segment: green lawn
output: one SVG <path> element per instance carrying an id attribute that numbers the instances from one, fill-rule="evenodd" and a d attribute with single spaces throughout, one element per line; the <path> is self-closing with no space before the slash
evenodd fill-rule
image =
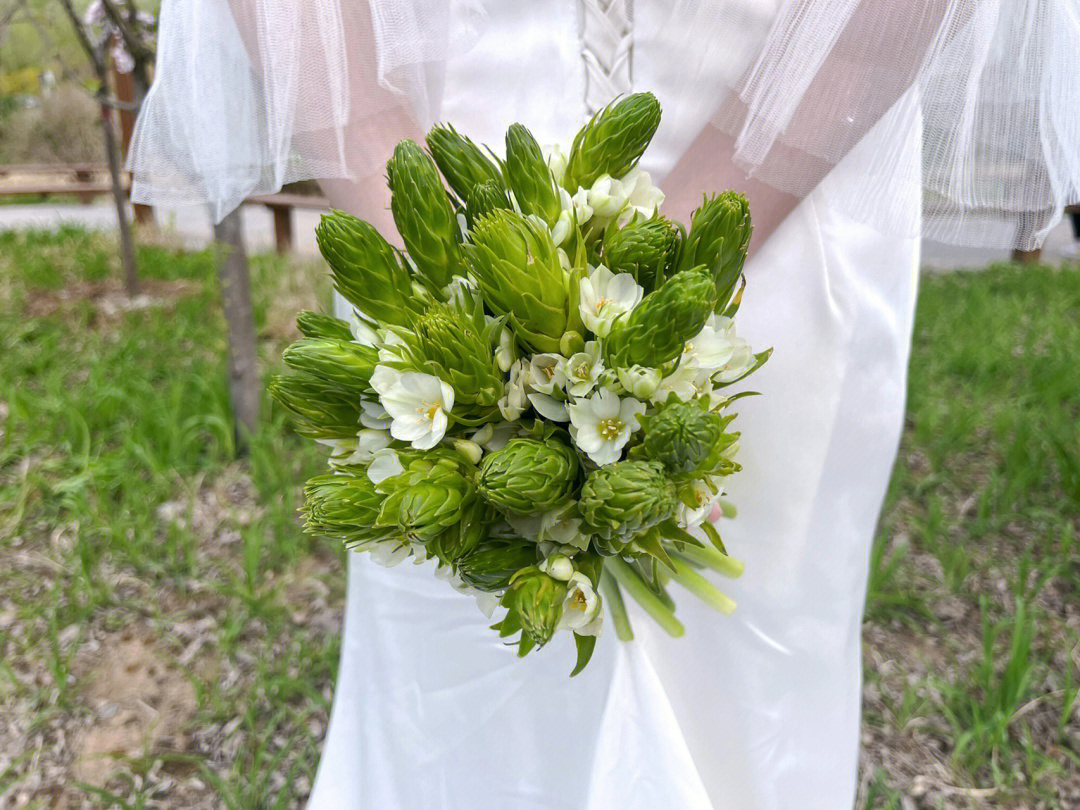
<path id="1" fill-rule="evenodd" d="M 295 513 L 303 480 L 323 466 L 317 451 L 288 432 L 282 416 L 270 409 L 247 458 L 237 459 L 230 419 L 213 255 L 142 247 L 139 260 L 148 296 L 132 305 L 119 295 L 114 247 L 102 236 L 72 231 L 0 236 L 0 807 L 300 807 L 311 784 L 329 707 L 344 594 L 343 555 L 330 544 L 300 534 Z M 916 327 L 908 428 L 876 547 L 867 626 L 863 806 L 877 808 L 1075 808 L 1080 802 L 1080 566 L 1075 538 L 1080 520 L 1080 272 L 1003 266 L 985 272 L 925 278 Z M 262 348 L 268 372 L 292 334 L 291 318 L 299 308 L 327 305 L 328 289 L 319 267 L 260 257 L 252 269 Z"/>

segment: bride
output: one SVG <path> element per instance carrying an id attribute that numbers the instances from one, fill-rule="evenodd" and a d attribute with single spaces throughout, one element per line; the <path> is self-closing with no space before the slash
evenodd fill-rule
<path id="1" fill-rule="evenodd" d="M 584 810 L 841 810 L 855 801 L 861 687 L 860 628 L 871 541 L 901 432 L 921 235 L 962 243 L 1029 248 L 1038 244 L 1080 190 L 1080 19 L 1071 0 L 306 0 L 169 0 L 163 5 L 157 78 L 144 106 L 133 145 L 134 199 L 151 204 L 201 202 L 221 218 L 245 198 L 302 178 L 319 178 L 332 204 L 393 232 L 382 171 L 393 144 L 445 119 L 477 141 L 498 145 L 507 124 L 524 121 L 542 142 L 566 142 L 589 115 L 620 93 L 651 89 L 664 105 L 663 122 L 644 166 L 667 193 L 666 213 L 684 221 L 705 192 L 734 185 L 750 197 L 756 227 L 739 330 L 752 344 L 776 347 L 738 419 L 746 440 L 731 496 L 740 513 L 723 527 L 728 546 L 748 564 L 744 578 L 728 588 L 741 607 L 726 620 L 688 600 L 680 604 L 688 638 L 672 640 L 640 620 L 636 641 L 622 645 L 608 632 L 590 668 L 570 681 L 571 646 L 517 661 L 486 628 L 474 605 L 419 568 L 384 569 L 351 555 L 343 650 L 330 727 L 310 807 L 421 810 L 580 808 Z"/>

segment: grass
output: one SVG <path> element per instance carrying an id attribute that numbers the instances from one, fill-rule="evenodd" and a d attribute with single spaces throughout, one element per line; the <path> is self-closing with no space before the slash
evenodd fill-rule
<path id="1" fill-rule="evenodd" d="M 345 578 L 339 550 L 300 534 L 295 513 L 302 482 L 323 466 L 318 451 L 292 435 L 269 403 L 249 455 L 238 459 L 229 409 L 214 256 L 142 245 L 138 256 L 148 298 L 132 307 L 119 293 L 115 247 L 101 236 L 67 231 L 0 235 L 0 705 L 0 806 L 301 808 L 314 774 L 337 660 Z M 1080 575 L 1076 540 L 1080 510 L 1080 271 L 1002 266 L 984 272 L 924 278 L 916 326 L 907 429 L 872 558 L 865 630 L 866 672 L 862 808 L 1076 808 L 1080 789 Z M 265 369 L 273 371 L 297 309 L 326 304 L 327 289 L 318 269 L 262 257 L 253 262 L 253 286 Z"/>
<path id="2" fill-rule="evenodd" d="M 340 553 L 299 533 L 296 518 L 300 483 L 324 465 L 316 451 L 286 431 L 281 415 L 269 410 L 247 459 L 238 461 L 229 407 L 213 255 L 142 247 L 138 259 L 150 303 L 124 310 L 111 243 L 78 230 L 56 233 L 0 234 L 0 344 L 5 359 L 0 367 L 0 593 L 0 701 L 14 708 L 13 726 L 0 730 L 0 801 L 19 792 L 26 765 L 6 760 L 14 751 L 39 749 L 44 785 L 27 791 L 32 806 L 53 807 L 56 777 L 78 776 L 86 788 L 59 785 L 73 800 L 142 807 L 168 779 L 212 785 L 229 807 L 266 808 L 280 794 L 286 807 L 311 784 L 338 652 L 335 622 L 343 588 Z M 147 640 L 147 650 L 130 661 L 135 679 L 158 666 L 156 692 L 188 695 L 170 740 L 151 734 L 102 740 L 90 732 L 103 718 L 86 693 L 94 690 L 109 711 L 128 710 L 123 690 L 98 683 L 108 655 L 123 654 L 132 639 Z M 301 305 L 290 288 L 319 287 L 318 273 L 269 258 L 252 264 L 257 316 L 268 367 L 274 364 L 294 310 Z M 69 744 L 68 758 L 85 756 L 90 764 L 73 773 L 57 748 L 62 732 Z M 195 642 L 199 652 L 171 670 L 159 661 L 173 661 Z M 183 806 L 201 806 L 195 789 Z"/>
<path id="3" fill-rule="evenodd" d="M 865 807 L 893 807 L 900 795 L 916 797 L 925 807 L 1075 807 L 1080 799 L 1080 715 L 1076 711 L 1080 673 L 1080 569 L 1075 538 L 1080 519 L 1080 273 L 1075 267 L 1059 270 L 998 265 L 984 272 L 925 277 L 919 300 L 910 377 L 907 427 L 872 559 L 867 611 L 866 771 L 874 774 L 864 792 Z"/>

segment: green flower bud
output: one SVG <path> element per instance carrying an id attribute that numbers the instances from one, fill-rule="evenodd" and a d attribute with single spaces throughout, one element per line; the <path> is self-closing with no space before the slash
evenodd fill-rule
<path id="1" fill-rule="evenodd" d="M 641 418 L 644 431 L 642 446 L 646 457 L 663 464 L 671 474 L 684 474 L 696 471 L 709 456 L 717 438 L 717 421 L 695 401 L 687 402 L 675 402 L 665 407 L 656 415 Z"/>
<path id="2" fill-rule="evenodd" d="M 654 461 L 620 461 L 593 471 L 586 480 L 580 494 L 579 507 L 585 523 L 597 536 L 596 541 L 600 547 L 608 551 L 619 552 L 636 535 L 670 518 L 677 506 L 676 488 L 664 473 L 663 465 Z"/>
<path id="3" fill-rule="evenodd" d="M 522 213 L 536 215 L 552 227 L 558 219 L 562 211 L 556 184 L 539 145 L 529 130 L 521 124 L 514 123 L 508 130 L 506 136 L 506 161 L 505 168 L 508 180 Z"/>
<path id="4" fill-rule="evenodd" d="M 293 344 L 284 351 L 283 358 L 285 364 L 295 370 L 305 372 L 345 392 L 354 392 L 359 396 L 374 397 L 369 382 L 375 367 L 379 362 L 378 350 L 373 347 L 360 345 L 350 340 L 319 338 L 305 338 Z"/>
<path id="5" fill-rule="evenodd" d="M 690 231 L 681 249 L 678 266 L 681 271 L 701 265 L 705 266 L 713 273 L 717 294 L 716 311 L 722 311 L 729 301 L 742 272 L 752 231 L 752 225 L 748 202 L 742 194 L 730 190 L 708 199 L 693 214 Z"/>
<path id="6" fill-rule="evenodd" d="M 489 507 L 477 498 L 463 512 L 462 520 L 448 528 L 427 544 L 427 550 L 441 561 L 448 564 L 452 564 L 471 552 L 487 539 L 492 519 Z"/>
<path id="7" fill-rule="evenodd" d="M 497 340 L 498 322 L 485 323 L 482 310 L 478 309 L 473 315 L 450 305 L 436 304 L 415 321 L 412 333 L 402 333 L 408 357 L 417 370 L 433 374 L 451 385 L 455 392 L 455 401 L 465 405 L 494 406 L 503 393 L 503 376 L 498 367 L 492 346 Z"/>
<path id="8" fill-rule="evenodd" d="M 480 494 L 491 504 L 518 514 L 540 513 L 570 498 L 578 470 L 578 458 L 573 449 L 555 439 L 541 440 L 526 438 L 517 438 L 509 441 L 505 447 L 488 454 L 481 463 L 477 484 Z"/>
<path id="9" fill-rule="evenodd" d="M 489 182 L 474 186 L 465 199 L 466 207 L 466 217 L 468 228 L 472 231 L 480 219 L 496 210 L 505 209 L 510 209 L 510 202 L 503 188 L 493 183 Z"/>
<path id="10" fill-rule="evenodd" d="M 560 339 L 570 328 L 582 332 L 576 307 L 572 303 L 564 273 L 549 232 L 544 228 L 511 211 L 500 210 L 480 219 L 472 233 L 473 244 L 468 253 L 470 266 L 486 304 L 497 316 L 506 315 L 519 340 L 537 352 L 558 352 Z"/>
<path id="11" fill-rule="evenodd" d="M 651 292 L 660 286 L 674 257 L 678 234 L 669 221 L 658 216 L 644 221 L 636 221 L 620 229 L 612 229 L 606 234 L 603 245 L 603 261 L 613 273 L 630 273 L 646 292 Z"/>
<path id="12" fill-rule="evenodd" d="M 450 186 L 462 200 L 466 200 L 475 187 L 482 184 L 490 183 L 500 190 L 505 191 L 502 175 L 499 169 L 485 153 L 471 139 L 458 133 L 452 126 L 447 124 L 432 128 L 426 138 L 427 145 L 435 162 Z"/>
<path id="13" fill-rule="evenodd" d="M 387 167 L 389 185 L 392 192 L 391 207 L 393 218 L 411 259 L 431 290 L 435 292 L 447 286 L 455 275 L 464 275 L 463 260 L 461 247 L 462 235 L 453 207 L 446 193 L 433 160 L 413 141 L 407 139 L 399 142 Z"/>
<path id="14" fill-rule="evenodd" d="M 338 318 L 310 311 L 302 311 L 297 317 L 297 327 L 301 334 L 310 338 L 327 338 L 343 340 L 353 340 L 353 336 L 348 323 Z"/>
<path id="15" fill-rule="evenodd" d="M 447 529 L 461 522 L 467 509 L 475 500 L 475 488 L 469 480 L 452 465 L 436 464 L 425 474 L 400 475 L 379 486 L 388 490 L 375 525 L 397 527 L 408 539 L 423 543 L 430 541 Z"/>
<path id="16" fill-rule="evenodd" d="M 520 541 L 487 540 L 480 543 L 475 548 L 458 559 L 455 565 L 456 572 L 466 584 L 486 592 L 498 592 L 508 587 L 513 576 L 523 569 L 537 564 L 537 547 L 535 543 Z"/>
<path id="17" fill-rule="evenodd" d="M 536 567 L 521 570 L 513 579 L 509 588 L 503 597 L 501 604 L 517 614 L 524 634 L 529 637 L 536 647 L 541 647 L 552 638 L 562 615 L 563 602 L 567 593 L 567 585 L 542 572 Z"/>
<path id="18" fill-rule="evenodd" d="M 629 368 L 618 368 L 617 373 L 617 378 L 627 393 L 640 400 L 648 400 L 653 396 L 661 380 L 660 372 L 653 368 L 638 366 L 633 366 Z"/>
<path id="19" fill-rule="evenodd" d="M 633 311 L 615 322 L 604 345 L 606 365 L 611 368 L 627 368 L 636 365 L 656 368 L 678 357 L 682 352 L 686 342 L 701 331 L 713 310 L 715 301 L 715 287 L 712 275 L 703 266 L 674 275 L 657 290 L 647 295 Z"/>
<path id="20" fill-rule="evenodd" d="M 310 479 L 305 486 L 305 528 L 307 532 L 343 540 L 350 546 L 393 538 L 394 533 L 386 528 L 374 526 L 383 499 L 365 475 L 324 474 Z"/>
<path id="21" fill-rule="evenodd" d="M 575 136 L 571 149 L 563 184 L 572 193 L 582 186 L 588 188 L 603 174 L 619 179 L 635 166 L 650 142 L 660 122 L 661 112 L 659 101 L 650 93 L 636 93 L 617 100 L 600 111 Z"/>
<path id="22" fill-rule="evenodd" d="M 316 230 L 317 243 L 323 256 L 330 266 L 335 288 L 352 304 L 370 317 L 389 324 L 408 325 L 412 317 L 422 311 L 422 304 L 415 295 L 410 274 L 403 264 L 399 252 L 388 243 L 371 224 L 339 211 L 335 211 L 323 216 Z"/>
<path id="23" fill-rule="evenodd" d="M 360 427 L 360 398 L 323 381 L 309 375 L 278 375 L 271 379 L 268 387 L 270 395 L 292 414 L 294 430 L 301 435 L 316 439 L 355 438 Z"/>

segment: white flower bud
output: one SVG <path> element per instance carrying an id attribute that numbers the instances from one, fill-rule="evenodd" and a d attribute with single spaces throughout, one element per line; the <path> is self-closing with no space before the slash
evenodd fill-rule
<path id="1" fill-rule="evenodd" d="M 626 392 L 639 399 L 649 399 L 655 392 L 660 383 L 661 379 L 659 372 L 655 369 L 636 365 L 628 369 L 618 369 L 618 378 Z"/>

